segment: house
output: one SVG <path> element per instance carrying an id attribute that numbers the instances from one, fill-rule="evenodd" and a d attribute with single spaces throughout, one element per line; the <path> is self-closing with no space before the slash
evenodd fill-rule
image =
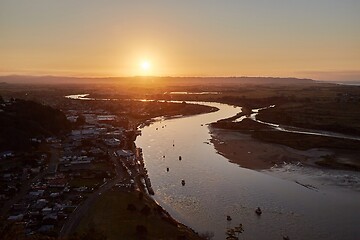
<path id="1" fill-rule="evenodd" d="M 12 209 L 17 210 L 19 210 L 24 211 L 28 209 L 30 205 L 28 204 L 22 203 L 24 204 L 14 204 L 12 205 Z"/>
<path id="2" fill-rule="evenodd" d="M 116 147 L 120 146 L 121 142 L 120 139 L 114 138 L 107 138 L 109 139 L 104 139 L 104 143 L 108 146 L 112 147 Z"/>
<path id="3" fill-rule="evenodd" d="M 73 164 L 86 164 L 90 163 L 95 159 L 92 157 L 84 156 L 81 156 L 74 158 L 74 160 L 69 163 Z"/>
<path id="4" fill-rule="evenodd" d="M 47 206 L 48 201 L 45 199 L 40 199 L 34 204 L 33 204 L 31 208 L 35 210 L 40 210 L 44 208 L 45 208 L 46 204 Z"/>
<path id="5" fill-rule="evenodd" d="M 38 191 L 33 191 L 29 192 L 29 195 L 32 197 L 42 197 L 44 193 L 44 190 L 36 190 Z"/>
<path id="6" fill-rule="evenodd" d="M 63 188 L 67 186 L 68 184 L 67 180 L 65 179 L 53 179 L 48 181 L 49 187 L 58 188 Z"/>
<path id="7" fill-rule="evenodd" d="M 24 215 L 23 214 L 19 214 L 17 215 L 9 216 L 7 220 L 12 221 L 22 221 L 24 217 Z"/>
<path id="8" fill-rule="evenodd" d="M 13 174 L 9 173 L 5 173 L 7 174 L 3 174 L 3 179 L 6 181 L 11 181 L 13 176 Z"/>
<path id="9" fill-rule="evenodd" d="M 53 198 L 54 198 L 58 197 L 62 195 L 60 192 L 53 192 L 55 193 L 51 193 L 49 196 Z"/>
<path id="10" fill-rule="evenodd" d="M 121 157 L 130 157 L 134 155 L 134 154 L 133 152 L 129 150 L 125 150 L 121 149 L 122 150 L 118 150 L 115 152 L 116 156 Z"/>
<path id="11" fill-rule="evenodd" d="M 38 230 L 38 232 L 43 233 L 49 232 L 53 230 L 54 229 L 54 225 L 42 225 Z"/>
<path id="12" fill-rule="evenodd" d="M 31 173 L 40 173 L 41 167 L 35 167 L 30 169 Z"/>
<path id="13" fill-rule="evenodd" d="M 99 148 L 92 147 L 89 152 L 94 155 L 104 154 L 104 151 Z"/>
<path id="14" fill-rule="evenodd" d="M 97 118 L 98 121 L 114 121 L 116 119 L 116 115 L 98 115 Z"/>
<path id="15" fill-rule="evenodd" d="M 9 157 L 13 157 L 14 156 L 14 152 L 12 151 L 5 151 L 0 153 L 0 158 L 4 159 Z"/>
<path id="16" fill-rule="evenodd" d="M 41 211 L 44 215 L 49 214 L 52 212 L 52 208 L 46 207 L 44 207 Z"/>

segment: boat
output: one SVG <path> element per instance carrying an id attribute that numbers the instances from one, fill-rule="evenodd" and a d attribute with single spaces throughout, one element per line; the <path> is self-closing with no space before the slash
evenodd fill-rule
<path id="1" fill-rule="evenodd" d="M 259 206 L 255 211 L 256 214 L 260 216 L 262 213 L 262 211 Z"/>
<path id="2" fill-rule="evenodd" d="M 169 167 L 167 167 L 167 172 L 169 172 Z"/>
<path id="3" fill-rule="evenodd" d="M 179 156 L 179 160 L 182 160 L 182 158 L 183 157 Z"/>
<path id="4" fill-rule="evenodd" d="M 228 214 L 227 217 L 227 221 L 231 221 L 232 219 Z"/>
<path id="5" fill-rule="evenodd" d="M 181 183 L 183 187 L 185 184 L 185 180 L 182 180 Z"/>

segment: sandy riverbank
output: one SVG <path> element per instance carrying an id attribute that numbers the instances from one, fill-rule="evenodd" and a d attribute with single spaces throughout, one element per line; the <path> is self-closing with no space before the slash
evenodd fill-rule
<path id="1" fill-rule="evenodd" d="M 263 142 L 252 138 L 251 135 L 242 133 L 236 131 L 219 129 L 215 128 L 210 128 L 210 132 L 212 137 L 211 141 L 218 152 L 220 154 L 227 158 L 231 162 L 238 164 L 242 167 L 257 170 L 268 169 L 276 165 L 280 165 L 284 163 L 307 164 L 312 165 L 316 162 L 319 161 L 332 152 L 322 149 L 296 150 L 283 145 Z"/>

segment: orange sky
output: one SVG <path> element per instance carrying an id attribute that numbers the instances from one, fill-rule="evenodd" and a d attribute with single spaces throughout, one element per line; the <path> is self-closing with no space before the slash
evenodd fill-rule
<path id="1" fill-rule="evenodd" d="M 360 1 L 347 0 L 289 1 L 278 0 L 258 1 L 222 1 L 210 0 L 186 1 L 120 1 L 66 0 L 58 1 L 40 0 L 26 1 L 0 0 L 0 75 L 14 74 L 84 76 L 123 76 L 146 75 L 170 76 L 288 76 L 332 80 L 360 80 Z M 150 67 L 147 71 L 140 67 L 143 61 L 149 62 Z"/>

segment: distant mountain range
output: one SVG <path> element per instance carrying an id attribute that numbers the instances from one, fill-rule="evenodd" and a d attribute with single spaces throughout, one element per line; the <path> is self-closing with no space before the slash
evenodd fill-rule
<path id="1" fill-rule="evenodd" d="M 26 84 L 79 84 L 86 83 L 84 84 L 111 83 L 125 83 L 134 84 L 149 80 L 159 82 L 174 84 L 221 84 L 221 85 L 228 84 L 297 84 L 316 83 L 316 81 L 311 79 L 287 78 L 263 77 L 151 77 L 153 76 L 145 77 L 101 77 L 97 78 L 83 77 L 73 77 L 51 76 L 31 76 L 12 75 L 8 76 L 0 76 L 0 85 L 7 83 Z"/>

